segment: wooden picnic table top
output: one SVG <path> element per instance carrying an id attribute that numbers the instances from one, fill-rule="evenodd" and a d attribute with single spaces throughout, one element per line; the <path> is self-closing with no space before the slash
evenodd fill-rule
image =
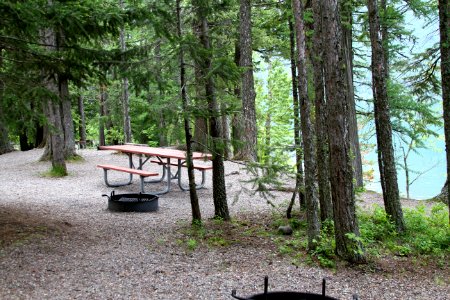
<path id="1" fill-rule="evenodd" d="M 98 149 L 103 150 L 113 150 L 125 153 L 139 154 L 147 156 L 152 156 L 164 158 L 172 158 L 176 159 L 185 160 L 186 158 L 186 151 L 179 150 L 166 148 L 153 147 L 133 145 L 111 145 L 109 146 L 99 146 Z M 211 154 L 199 152 L 193 152 L 193 159 L 211 159 Z"/>

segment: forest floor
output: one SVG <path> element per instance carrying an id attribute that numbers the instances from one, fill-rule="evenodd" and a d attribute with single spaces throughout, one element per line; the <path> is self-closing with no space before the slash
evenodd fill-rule
<path id="1" fill-rule="evenodd" d="M 189 195 L 177 188 L 159 198 L 159 211 L 149 213 L 114 213 L 107 210 L 107 201 L 101 194 L 109 194 L 112 189 L 106 187 L 103 181 L 103 171 L 95 167 L 99 163 L 127 164 L 126 157 L 113 152 L 88 149 L 78 151 L 84 159 L 68 163 L 69 176 L 57 179 L 45 175 L 51 163 L 39 161 L 42 149 L 0 155 L 0 285 L 0 299 L 232 299 L 231 291 L 236 288 L 238 296 L 248 296 L 263 292 L 264 275 L 269 276 L 269 291 L 284 290 L 320 293 L 323 278 L 327 279 L 327 295 L 340 299 L 351 299 L 355 293 L 361 299 L 450 299 L 450 269 L 448 263 L 407 257 L 381 256 L 364 265 L 351 265 L 341 262 L 333 269 L 322 269 L 304 253 L 294 256 L 280 253 L 280 236 L 273 235 L 273 219 L 282 212 L 292 193 L 275 191 L 270 194 L 271 207 L 262 196 L 249 192 L 251 184 L 243 182 L 249 178 L 242 165 L 226 162 L 226 181 L 230 212 L 234 221 L 230 223 L 211 221 L 214 211 L 212 198 L 211 177 L 207 178 L 206 188 L 198 191 L 205 228 L 192 230 Z M 357 204 L 363 209 L 372 209 L 374 204 L 382 205 L 381 195 L 371 192 L 365 192 L 358 196 Z M 136 178 L 132 185 L 115 189 L 117 193 L 137 192 L 140 187 Z M 403 207 L 413 207 L 424 202 L 402 200 Z"/>

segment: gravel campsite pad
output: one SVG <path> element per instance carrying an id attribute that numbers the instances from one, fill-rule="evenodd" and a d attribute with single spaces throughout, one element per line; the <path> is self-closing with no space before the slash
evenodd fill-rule
<path id="1" fill-rule="evenodd" d="M 191 217 L 189 194 L 176 188 L 159 198 L 159 211 L 144 213 L 121 213 L 107 211 L 107 200 L 101 194 L 109 194 L 113 190 L 104 186 L 103 171 L 95 166 L 101 163 L 123 163 L 127 158 L 113 152 L 89 149 L 77 151 L 84 159 L 68 163 L 69 176 L 57 179 L 44 176 L 51 163 L 38 161 L 43 150 L 17 151 L 0 156 L 0 299 L 232 299 L 231 292 L 236 288 L 238 296 L 248 296 L 263 292 L 264 276 L 269 275 L 269 291 L 282 290 L 321 293 L 322 278 L 327 278 L 327 295 L 341 299 L 351 299 L 354 293 L 361 299 L 450 299 L 449 274 L 448 265 L 441 268 L 411 263 L 400 258 L 391 258 L 369 267 L 339 265 L 335 270 L 323 269 L 308 263 L 294 265 L 290 259 L 280 255 L 270 237 L 248 234 L 242 239 L 230 238 L 231 242 L 202 245 L 190 245 L 186 237 Z M 241 165 L 226 162 L 226 181 L 230 212 L 234 219 L 249 226 L 261 224 L 271 215 L 273 209 L 261 196 L 239 192 L 252 186 L 242 182 L 247 176 Z M 206 188 L 198 191 L 203 220 L 209 220 L 214 214 L 211 180 L 208 176 Z M 378 194 L 364 193 L 359 204 L 369 207 L 374 203 L 382 203 Z M 274 192 L 270 201 L 277 205 L 288 202 L 292 194 L 284 192 Z M 138 179 L 132 185 L 114 189 L 119 193 L 134 193 L 138 191 Z M 223 229 L 233 234 L 233 225 L 223 224 Z M 404 206 L 414 205 L 414 201 L 407 201 Z"/>

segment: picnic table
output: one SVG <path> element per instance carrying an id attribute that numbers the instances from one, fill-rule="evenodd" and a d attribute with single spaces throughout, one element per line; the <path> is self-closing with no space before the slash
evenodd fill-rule
<path id="1" fill-rule="evenodd" d="M 109 187 L 117 187 L 131 184 L 133 179 L 133 175 L 139 175 L 140 179 L 140 188 L 142 193 L 144 193 L 144 184 L 162 182 L 166 178 L 166 184 L 164 189 L 151 193 L 157 195 L 164 194 L 170 191 L 171 187 L 171 181 L 176 180 L 181 190 L 185 191 L 190 189 L 182 184 L 182 168 L 186 166 L 186 151 L 167 148 L 152 147 L 136 145 L 128 145 L 121 145 L 99 146 L 98 150 L 111 150 L 123 153 L 128 156 L 128 167 L 124 167 L 112 165 L 100 164 L 96 166 L 104 170 L 104 176 L 105 184 Z M 207 164 L 197 162 L 200 160 L 207 160 L 211 159 L 211 155 L 206 153 L 198 152 L 193 152 L 192 157 L 194 161 L 194 169 L 200 171 L 202 175 L 201 183 L 196 185 L 197 189 L 203 188 L 205 183 L 205 172 L 213 167 Z M 108 180 L 108 171 L 115 171 L 129 173 L 129 178 L 126 182 L 116 183 L 110 183 Z M 148 162 L 157 164 L 162 167 L 162 175 L 157 179 L 146 179 L 149 177 L 159 176 L 160 174 L 144 170 L 143 167 Z M 138 164 L 134 165 L 133 156 L 137 156 L 138 160 Z M 176 172 L 173 173 L 171 167 L 176 167 Z"/>

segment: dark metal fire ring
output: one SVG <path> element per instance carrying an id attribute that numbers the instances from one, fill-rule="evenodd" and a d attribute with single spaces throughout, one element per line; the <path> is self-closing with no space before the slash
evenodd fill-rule
<path id="1" fill-rule="evenodd" d="M 108 210 L 116 212 L 149 212 L 158 210 L 158 201 L 159 197 L 155 195 L 142 193 L 115 194 L 113 190 L 110 196 L 105 194 L 101 196 L 108 197 Z"/>

